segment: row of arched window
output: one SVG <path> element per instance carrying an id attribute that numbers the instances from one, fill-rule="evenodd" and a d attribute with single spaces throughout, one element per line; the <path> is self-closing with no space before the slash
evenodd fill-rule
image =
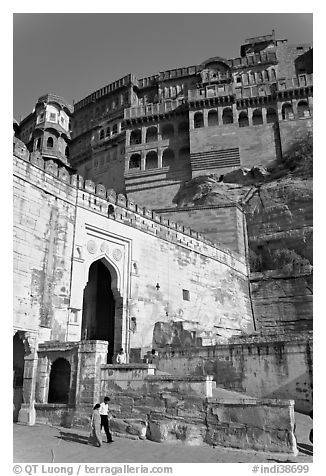
<path id="1" fill-rule="evenodd" d="M 235 76 L 235 79 L 236 83 L 250 84 L 263 83 L 261 82 L 272 81 L 276 81 L 276 72 L 274 68 L 271 68 L 273 69 L 255 72 L 251 71 L 250 72 Z"/>
<path id="2" fill-rule="evenodd" d="M 53 149 L 54 147 L 54 141 L 52 137 L 48 137 L 46 143 L 46 148 L 49 149 Z M 38 138 L 35 143 L 35 150 L 41 150 L 42 146 L 42 143 L 41 138 Z M 69 157 L 69 146 L 66 146 L 65 151 L 65 156 L 68 157 Z"/>
<path id="3" fill-rule="evenodd" d="M 310 117 L 310 109 L 307 100 L 300 100 L 297 105 L 297 114 L 299 118 Z M 282 119 L 285 120 L 294 118 L 293 107 L 291 103 L 284 103 L 282 106 Z M 230 108 L 224 108 L 222 115 L 222 124 L 232 124 L 234 121 L 233 110 Z M 278 119 L 278 115 L 276 109 L 270 107 L 266 109 L 266 123 L 275 123 Z M 263 124 L 263 116 L 261 108 L 255 108 L 252 113 L 252 124 L 255 125 Z M 207 118 L 207 122 L 208 126 L 215 126 L 219 124 L 218 115 L 217 110 L 209 110 Z M 238 120 L 239 127 L 249 126 L 248 111 L 244 110 L 240 112 L 239 111 Z M 196 112 L 194 115 L 194 128 L 199 128 L 204 127 L 204 116 L 202 112 Z"/>
<path id="4" fill-rule="evenodd" d="M 189 133 L 189 126 L 188 122 L 181 122 L 176 129 L 173 124 L 169 123 L 170 124 L 164 124 L 161 129 L 161 139 L 164 140 L 170 139 L 174 137 L 175 133 L 180 134 Z M 146 143 L 158 141 L 158 130 L 157 126 L 151 126 L 146 129 L 145 141 Z M 141 144 L 142 142 L 142 133 L 141 129 L 135 129 L 131 131 L 130 138 L 130 145 Z"/>
<path id="5" fill-rule="evenodd" d="M 104 140 L 106 138 L 111 137 L 111 135 L 114 135 L 119 133 L 119 131 L 118 124 L 114 124 L 111 130 L 111 127 L 109 125 L 105 130 L 104 128 L 100 130 L 99 137 L 100 140 Z M 121 122 L 120 130 L 122 133 L 125 128 L 124 124 L 122 123 Z"/>
<path id="6" fill-rule="evenodd" d="M 232 124 L 234 121 L 233 112 L 231 108 L 224 108 L 222 116 L 222 124 Z M 208 112 L 207 123 L 208 121 L 208 126 L 215 126 L 219 124 L 218 118 L 218 114 L 216 110 L 212 110 Z M 238 118 L 238 123 L 239 127 L 249 126 L 249 121 L 248 114 L 247 110 L 244 110 L 239 113 Z M 253 125 L 258 125 L 263 123 L 262 109 L 258 108 L 253 111 L 252 116 Z M 268 108 L 266 112 L 266 119 L 267 123 L 273 123 L 277 121 L 277 111 L 273 108 Z M 202 112 L 197 112 L 194 116 L 194 127 L 197 128 L 204 127 L 204 117 Z"/>
<path id="7" fill-rule="evenodd" d="M 152 150 L 147 153 L 145 157 L 145 170 L 155 169 L 159 167 L 158 159 L 158 155 L 157 151 Z M 169 167 L 175 158 L 175 154 L 173 150 L 168 148 L 163 151 L 162 156 L 162 167 Z M 136 169 L 141 170 L 141 153 L 135 153 L 130 156 L 129 163 L 129 169 Z M 189 147 L 184 147 L 179 150 L 179 159 L 183 159 L 189 156 L 190 150 L 189 152 Z"/>

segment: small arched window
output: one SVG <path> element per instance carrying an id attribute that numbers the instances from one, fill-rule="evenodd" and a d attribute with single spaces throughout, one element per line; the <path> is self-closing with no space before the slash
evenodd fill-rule
<path id="1" fill-rule="evenodd" d="M 262 110 L 260 109 L 256 109 L 253 111 L 253 115 L 252 117 L 253 121 L 253 125 L 258 125 L 263 124 Z"/>
<path id="2" fill-rule="evenodd" d="M 48 137 L 47 142 L 47 148 L 53 148 L 54 144 L 53 138 L 52 137 Z"/>
<path id="3" fill-rule="evenodd" d="M 263 75 L 261 71 L 258 71 L 256 77 L 257 75 L 257 83 L 259 83 L 263 82 Z"/>
<path id="4" fill-rule="evenodd" d="M 139 154 L 132 154 L 129 160 L 129 169 L 140 169 L 141 165 L 141 155 Z"/>
<path id="5" fill-rule="evenodd" d="M 249 126 L 249 122 L 247 112 L 245 111 L 241 111 L 239 115 L 238 120 L 239 127 L 244 127 Z"/>
<path id="6" fill-rule="evenodd" d="M 293 111 L 292 104 L 288 103 L 284 103 L 282 106 L 282 119 L 284 120 L 293 119 L 294 117 Z"/>
<path id="7" fill-rule="evenodd" d="M 154 169 L 158 167 L 158 159 L 157 152 L 155 151 L 151 151 L 147 153 L 146 158 L 146 164 L 145 168 L 146 170 L 150 169 Z"/>
<path id="8" fill-rule="evenodd" d="M 114 124 L 112 128 L 112 132 L 113 134 L 117 134 L 118 132 L 118 125 L 116 124 Z"/>
<path id="9" fill-rule="evenodd" d="M 110 127 L 107 127 L 106 132 L 106 137 L 110 137 L 111 132 Z"/>
<path id="10" fill-rule="evenodd" d="M 39 137 L 36 142 L 36 150 L 40 150 L 41 146 L 41 140 Z"/>
<path id="11" fill-rule="evenodd" d="M 69 157 L 69 148 L 70 147 L 66 146 L 65 151 L 65 155 L 68 159 Z"/>
<path id="12" fill-rule="evenodd" d="M 140 144 L 141 142 L 141 130 L 139 129 L 134 129 L 136 130 L 132 130 L 130 136 L 130 145 Z"/>
<path id="13" fill-rule="evenodd" d="M 299 118 L 310 117 L 310 111 L 309 106 L 307 101 L 303 100 L 302 100 L 300 101 L 299 101 L 297 106 L 298 112 L 298 116 Z"/>
<path id="14" fill-rule="evenodd" d="M 273 67 L 270 71 L 270 80 L 272 81 L 276 81 L 276 72 L 274 68 Z"/>
<path id="15" fill-rule="evenodd" d="M 267 110 L 266 117 L 267 123 L 273 123 L 277 122 L 277 113 L 275 109 L 273 108 L 268 108 Z"/>
<path id="16" fill-rule="evenodd" d="M 151 142 L 157 141 L 158 140 L 157 127 L 152 126 L 148 128 L 146 132 L 146 143 Z"/>
<path id="17" fill-rule="evenodd" d="M 104 138 L 104 130 L 103 128 L 100 132 L 100 140 L 103 140 Z"/>
<path id="18" fill-rule="evenodd" d="M 200 128 L 204 126 L 203 112 L 196 112 L 194 116 L 194 128 Z"/>
<path id="19" fill-rule="evenodd" d="M 223 124 L 229 124 L 233 123 L 233 112 L 231 108 L 225 108 L 224 110 L 223 108 L 222 121 L 223 119 Z"/>
<path id="20" fill-rule="evenodd" d="M 210 110 L 208 113 L 208 126 L 214 126 L 218 125 L 218 114 L 216 110 Z"/>

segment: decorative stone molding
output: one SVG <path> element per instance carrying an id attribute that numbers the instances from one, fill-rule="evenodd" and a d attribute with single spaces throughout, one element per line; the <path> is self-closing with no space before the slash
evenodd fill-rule
<path id="1" fill-rule="evenodd" d="M 96 253 L 97 249 L 97 245 L 94 240 L 89 240 L 87 243 L 87 249 L 89 253 L 94 254 Z"/>

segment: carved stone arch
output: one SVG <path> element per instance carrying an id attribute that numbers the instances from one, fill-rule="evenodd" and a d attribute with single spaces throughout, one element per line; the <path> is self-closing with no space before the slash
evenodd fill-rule
<path id="1" fill-rule="evenodd" d="M 114 262 L 108 255 L 106 252 L 103 252 L 90 259 L 85 262 L 84 273 L 84 287 L 87 285 L 89 273 L 89 270 L 92 264 L 97 261 L 101 261 L 107 268 L 111 274 L 112 278 L 112 289 L 113 293 L 117 292 L 117 295 L 121 295 L 123 285 L 122 280 L 121 273 L 118 266 Z"/>
<path id="2" fill-rule="evenodd" d="M 97 254 L 85 263 L 85 268 L 82 311 L 81 334 L 81 340 L 99 340 L 108 342 L 107 362 L 111 363 L 114 355 L 121 346 L 122 342 L 124 321 L 125 317 L 124 310 L 124 293 L 123 291 L 124 285 L 122 273 L 115 261 L 119 262 L 122 257 L 122 252 L 118 247 L 113 250 L 113 259 L 110 257 L 103 246 L 103 253 Z"/>

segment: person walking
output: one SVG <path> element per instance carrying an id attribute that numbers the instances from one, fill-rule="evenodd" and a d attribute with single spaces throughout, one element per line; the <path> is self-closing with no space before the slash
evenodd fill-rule
<path id="1" fill-rule="evenodd" d="M 107 443 L 112 443 L 113 441 L 112 436 L 109 429 L 109 415 L 110 417 L 109 409 L 109 405 L 110 398 L 106 396 L 100 406 L 99 413 L 101 422 L 100 427 L 101 430 L 103 427 L 106 434 L 107 439 Z"/>
<path id="2" fill-rule="evenodd" d="M 120 350 L 118 354 L 117 353 L 116 362 L 118 364 L 126 364 L 126 355 L 123 348 L 120 348 Z"/>
<path id="3" fill-rule="evenodd" d="M 92 444 L 98 447 L 102 447 L 101 428 L 101 417 L 99 412 L 100 406 L 98 402 L 93 408 L 92 414 L 91 417 L 91 429 L 88 442 L 90 444 Z"/>

